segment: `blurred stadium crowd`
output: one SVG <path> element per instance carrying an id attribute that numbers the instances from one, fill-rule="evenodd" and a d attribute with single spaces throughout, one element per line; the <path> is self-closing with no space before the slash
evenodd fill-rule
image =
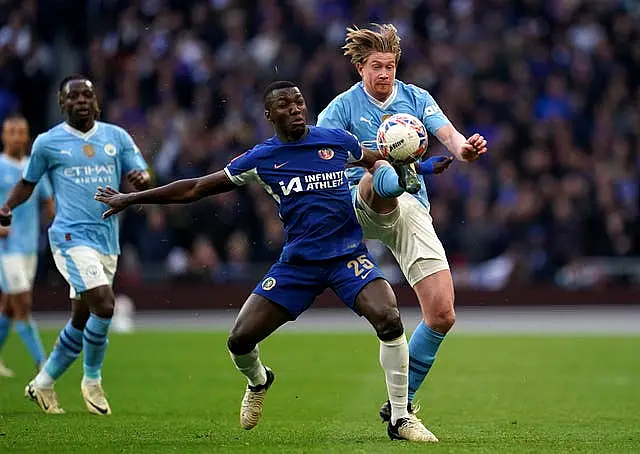
<path id="1" fill-rule="evenodd" d="M 297 80 L 307 97 L 311 121 L 335 95 L 357 81 L 357 75 L 340 51 L 346 25 L 391 22 L 401 31 L 403 51 L 398 77 L 429 90 L 452 121 L 466 135 L 479 131 L 489 140 L 489 155 L 474 165 L 454 164 L 446 174 L 428 179 L 434 223 L 448 253 L 459 285 L 500 286 L 507 281 L 561 282 L 584 256 L 634 257 L 639 253 L 640 83 L 640 9 L 634 1 L 526 0 L 253 0 L 172 0 L 0 1 L 0 118 L 15 110 L 25 113 L 35 136 L 59 120 L 54 109 L 42 107 L 53 102 L 58 79 L 68 72 L 81 72 L 94 79 L 102 100 L 102 118 L 129 129 L 152 166 L 158 184 L 219 169 L 231 158 L 272 133 L 263 116 L 262 87 L 273 79 Z M 230 280 L 252 279 L 279 255 L 283 234 L 273 202 L 256 187 L 186 206 L 152 207 L 123 214 L 120 278 L 130 281 L 175 278 Z M 377 245 L 371 245 L 392 278 L 400 278 L 391 258 Z M 79 56 L 74 67 L 62 67 L 66 53 Z M 444 153 L 432 137 L 430 153 Z"/>

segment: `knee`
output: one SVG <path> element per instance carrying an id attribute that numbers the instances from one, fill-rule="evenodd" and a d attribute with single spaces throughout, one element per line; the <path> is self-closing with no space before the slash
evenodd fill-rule
<path id="1" fill-rule="evenodd" d="M 90 312 L 101 318 L 109 319 L 113 317 L 115 302 L 113 294 L 111 291 L 104 291 L 92 296 L 90 305 L 88 304 L 90 308 Z"/>
<path id="2" fill-rule="evenodd" d="M 455 312 L 452 299 L 450 302 L 442 302 L 446 304 L 438 305 L 437 307 L 429 316 L 425 321 L 430 328 L 445 335 L 452 328 L 455 322 Z"/>
<path id="3" fill-rule="evenodd" d="M 29 294 L 21 294 L 19 295 L 14 295 L 11 300 L 11 304 L 13 312 L 13 316 L 14 320 L 19 321 L 28 320 L 31 310 L 31 299 Z"/>
<path id="4" fill-rule="evenodd" d="M 403 335 L 404 331 L 403 325 L 397 307 L 390 307 L 380 313 L 378 317 L 374 320 L 372 322 L 378 338 L 382 341 L 389 341 L 397 338 Z"/>
<path id="5" fill-rule="evenodd" d="M 247 354 L 253 350 L 257 345 L 254 339 L 250 334 L 243 330 L 235 327 L 233 328 L 228 338 L 227 343 L 228 350 L 235 355 L 243 355 Z"/>

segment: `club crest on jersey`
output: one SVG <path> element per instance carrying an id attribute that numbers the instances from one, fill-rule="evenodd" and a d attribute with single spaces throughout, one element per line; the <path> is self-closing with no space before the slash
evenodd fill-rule
<path id="1" fill-rule="evenodd" d="M 334 156 L 334 152 L 332 149 L 328 148 L 325 148 L 318 150 L 318 155 L 324 160 L 329 160 L 333 158 Z"/>
<path id="2" fill-rule="evenodd" d="M 83 153 L 86 157 L 91 158 L 95 155 L 95 150 L 92 144 L 86 144 L 82 146 Z"/>
<path id="3" fill-rule="evenodd" d="M 116 152 L 117 151 L 115 146 L 113 144 L 109 143 L 104 146 L 104 151 L 106 155 L 111 157 L 115 156 Z"/>
<path id="4" fill-rule="evenodd" d="M 262 282 L 261 286 L 263 290 L 268 291 L 275 287 L 276 283 L 276 279 L 272 277 L 268 277 Z"/>

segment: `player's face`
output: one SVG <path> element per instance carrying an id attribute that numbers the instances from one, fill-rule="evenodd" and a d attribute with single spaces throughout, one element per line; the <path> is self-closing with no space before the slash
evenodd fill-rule
<path id="1" fill-rule="evenodd" d="M 27 144 L 29 139 L 29 135 L 27 122 L 23 119 L 9 119 L 4 122 L 2 133 L 2 140 L 5 151 L 15 156 L 22 155 L 25 153 Z"/>
<path id="2" fill-rule="evenodd" d="M 92 83 L 87 80 L 80 79 L 69 81 L 63 88 L 60 101 L 63 112 L 65 112 L 69 119 L 73 121 L 84 121 L 96 118 L 99 111 L 96 95 Z"/>
<path id="3" fill-rule="evenodd" d="M 306 132 L 307 116 L 307 107 L 303 96 L 297 87 L 285 88 L 276 90 L 271 94 L 265 114 L 268 120 L 272 122 L 277 129 L 288 135 L 295 135 Z"/>
<path id="4" fill-rule="evenodd" d="M 396 55 L 392 53 L 374 52 L 367 58 L 363 64 L 358 64 L 357 69 L 368 93 L 380 101 L 384 101 L 391 95 L 396 74 Z"/>

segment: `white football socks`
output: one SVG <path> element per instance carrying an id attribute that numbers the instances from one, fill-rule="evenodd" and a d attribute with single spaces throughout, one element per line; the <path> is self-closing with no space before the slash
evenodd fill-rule
<path id="1" fill-rule="evenodd" d="M 395 425 L 398 419 L 409 416 L 408 409 L 408 378 L 409 356 L 408 346 L 405 334 L 400 337 L 390 341 L 380 341 L 380 363 L 384 370 L 391 409 L 391 423 Z"/>
<path id="2" fill-rule="evenodd" d="M 231 358 L 238 370 L 247 377 L 248 382 L 250 386 L 256 386 L 265 384 L 267 381 L 266 371 L 259 358 L 259 349 L 257 345 L 252 351 L 244 355 L 236 355 L 231 352 L 230 353 Z"/>

